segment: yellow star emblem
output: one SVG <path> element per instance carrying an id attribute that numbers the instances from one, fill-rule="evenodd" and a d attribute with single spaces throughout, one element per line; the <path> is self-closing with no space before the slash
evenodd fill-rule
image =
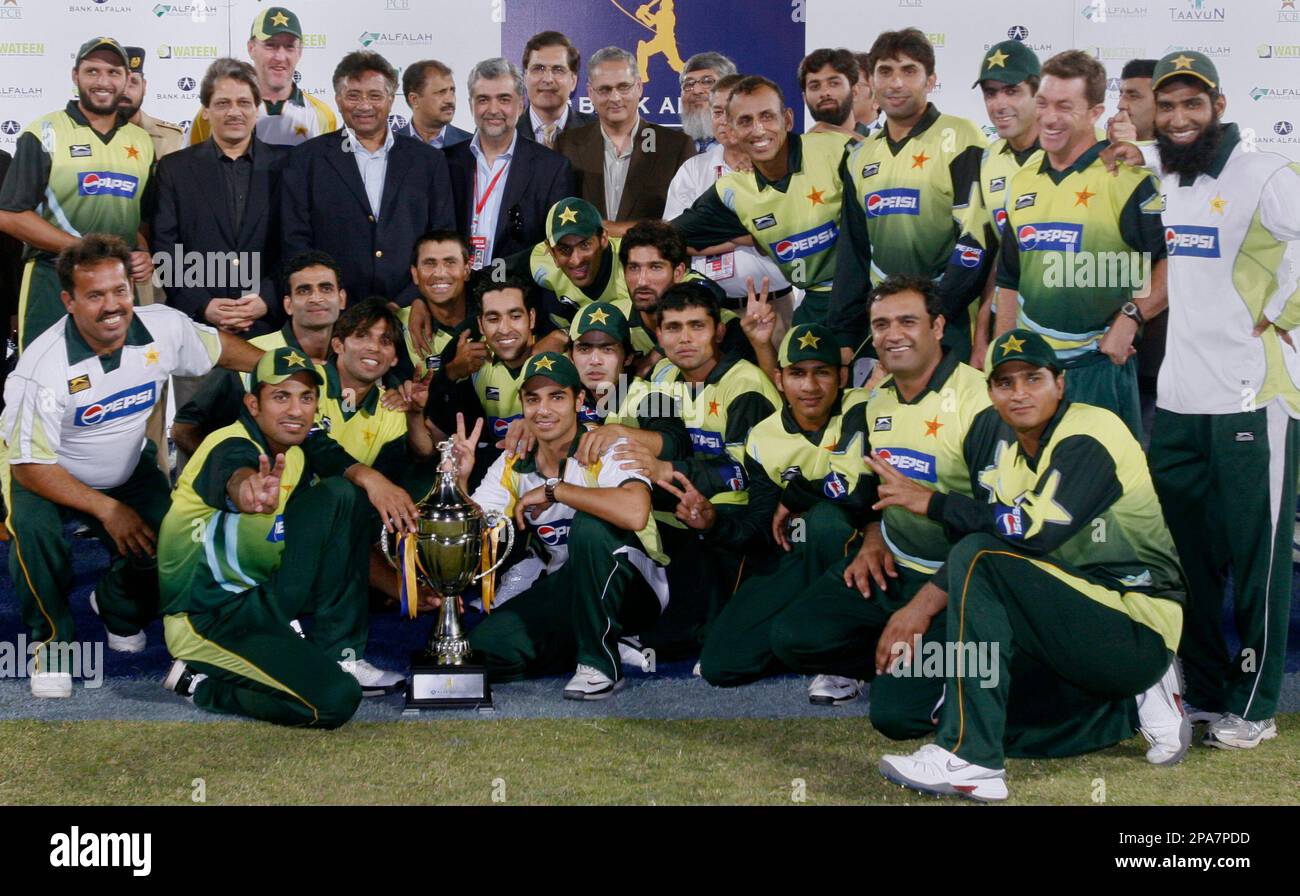
<path id="1" fill-rule="evenodd" d="M 295 135 L 305 137 L 309 134 L 305 126 L 300 125 L 295 127 Z"/>
<path id="2" fill-rule="evenodd" d="M 1015 502 L 1029 513 L 1031 523 L 1025 534 L 1025 538 L 1032 538 L 1040 532 L 1047 523 L 1069 525 L 1072 521 L 1072 516 L 1068 510 L 1056 500 L 1056 494 L 1059 488 L 1061 477 L 1060 470 L 1053 470 L 1048 476 L 1044 484 L 1037 494 L 1027 493 Z"/>
<path id="3" fill-rule="evenodd" d="M 603 308 L 598 308 L 591 311 L 588 318 L 588 322 L 594 322 L 603 324 L 608 323 L 608 315 Z"/>
<path id="4" fill-rule="evenodd" d="M 1221 215 L 1225 213 L 1225 208 L 1229 201 L 1224 199 L 1220 195 L 1216 194 L 1216 196 L 1209 201 L 1212 212 L 1216 213 Z"/>
<path id="5" fill-rule="evenodd" d="M 930 157 L 926 156 L 924 150 L 919 154 L 912 157 L 913 163 L 912 168 L 923 168 L 925 162 L 929 161 Z"/>
<path id="6" fill-rule="evenodd" d="M 1089 191 L 1085 185 L 1085 188 L 1081 191 L 1076 192 L 1076 206 L 1082 205 L 1087 208 L 1089 199 L 1094 197 L 1096 194 Z"/>
<path id="7" fill-rule="evenodd" d="M 811 332 L 805 332 L 798 340 L 800 348 L 811 348 L 815 349 L 819 348 L 819 344 L 820 338 Z"/>
<path id="8" fill-rule="evenodd" d="M 561 224 L 576 223 L 577 217 L 577 212 L 575 208 L 570 207 L 565 209 L 559 214 L 558 218 Z"/>
<path id="9" fill-rule="evenodd" d="M 1190 69 L 1194 60 L 1184 54 L 1181 54 L 1172 61 L 1177 69 Z"/>
<path id="10" fill-rule="evenodd" d="M 288 24 L 288 17 L 282 12 L 278 11 L 271 19 L 273 24 L 279 26 L 284 26 Z"/>
<path id="11" fill-rule="evenodd" d="M 158 363 L 159 359 L 159 352 L 155 349 L 148 349 L 145 354 L 145 364 L 148 366 Z"/>
<path id="12" fill-rule="evenodd" d="M 536 362 L 534 369 L 537 370 L 544 369 L 550 372 L 553 368 L 554 363 L 551 358 L 543 357 Z"/>
<path id="13" fill-rule="evenodd" d="M 367 445 L 371 444 L 375 437 L 375 432 L 371 430 L 366 430 L 363 434 L 363 438 Z"/>
<path id="14" fill-rule="evenodd" d="M 1010 335 L 1003 344 L 1001 348 L 1003 357 L 1013 352 L 1023 351 L 1024 344 L 1024 340 Z"/>
<path id="15" fill-rule="evenodd" d="M 297 352 L 292 350 L 289 354 L 285 356 L 285 360 L 286 364 L 292 367 L 307 367 L 307 362 L 305 358 L 297 354 Z"/>
<path id="16" fill-rule="evenodd" d="M 1005 63 L 1009 56 L 998 49 L 986 59 L 986 67 L 990 69 L 997 67 L 1005 68 Z"/>
<path id="17" fill-rule="evenodd" d="M 137 159 L 139 155 L 139 150 L 133 145 L 128 145 L 125 149 L 127 154 L 130 159 Z"/>
<path id="18" fill-rule="evenodd" d="M 814 187 L 807 197 L 814 206 L 821 204 L 825 204 L 822 198 L 823 191 L 818 190 Z"/>
<path id="19" fill-rule="evenodd" d="M 708 415 L 719 415 L 719 404 L 717 401 L 709 400 L 709 406 Z"/>
<path id="20" fill-rule="evenodd" d="M 932 420 L 924 421 L 927 427 L 927 430 L 924 436 L 935 436 L 937 439 L 938 430 L 945 424 L 939 421 L 937 415 Z"/>

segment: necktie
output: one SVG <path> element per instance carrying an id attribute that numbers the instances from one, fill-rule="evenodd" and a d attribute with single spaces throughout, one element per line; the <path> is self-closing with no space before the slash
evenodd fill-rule
<path id="1" fill-rule="evenodd" d="M 555 123 L 546 123 L 543 128 L 542 142 L 548 148 L 553 149 L 556 137 L 557 127 Z"/>

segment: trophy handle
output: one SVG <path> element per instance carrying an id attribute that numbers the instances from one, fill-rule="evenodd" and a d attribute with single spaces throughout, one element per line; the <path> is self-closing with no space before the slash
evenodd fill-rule
<path id="1" fill-rule="evenodd" d="M 485 514 L 485 520 L 492 530 L 504 525 L 507 535 L 507 542 L 505 550 L 500 553 L 499 558 L 493 566 L 475 576 L 472 581 L 476 582 L 498 569 L 511 553 L 515 538 L 514 527 L 507 518 L 493 510 Z"/>
<path id="2" fill-rule="evenodd" d="M 395 552 L 396 547 L 395 543 L 390 551 L 390 534 L 387 527 L 381 524 L 380 538 L 379 542 L 381 551 L 383 555 L 393 569 L 400 571 L 400 564 Z"/>

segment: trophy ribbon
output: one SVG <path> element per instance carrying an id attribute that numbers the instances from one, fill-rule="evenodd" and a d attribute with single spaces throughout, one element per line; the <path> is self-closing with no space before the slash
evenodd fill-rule
<path id="1" fill-rule="evenodd" d="M 404 532 L 398 536 L 398 553 L 399 557 L 398 582 L 401 605 L 401 611 L 413 619 L 417 618 L 419 601 L 417 579 L 417 571 L 429 575 L 422 565 L 416 545 L 417 536 L 413 533 Z"/>
<path id="2" fill-rule="evenodd" d="M 498 547 L 500 530 L 507 522 L 505 518 L 501 516 L 496 524 L 486 529 L 483 535 L 483 549 L 481 553 L 481 595 L 484 612 L 490 614 L 495 595 L 495 585 Z"/>

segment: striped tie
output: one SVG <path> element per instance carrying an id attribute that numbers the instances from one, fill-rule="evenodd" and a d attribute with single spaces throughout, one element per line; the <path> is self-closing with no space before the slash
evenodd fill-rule
<path id="1" fill-rule="evenodd" d="M 543 126 L 542 143 L 548 148 L 553 149 L 556 137 L 557 127 L 556 123 L 548 123 Z"/>

